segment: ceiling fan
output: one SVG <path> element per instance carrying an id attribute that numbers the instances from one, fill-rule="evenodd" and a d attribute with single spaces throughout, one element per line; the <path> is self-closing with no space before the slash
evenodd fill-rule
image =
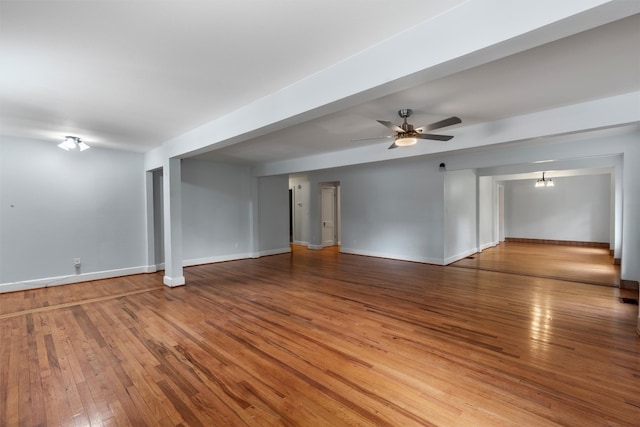
<path id="1" fill-rule="evenodd" d="M 459 117 L 453 116 L 449 118 L 433 123 L 429 125 L 416 128 L 411 124 L 407 122 L 408 117 L 414 112 L 410 109 L 402 109 L 398 111 L 398 115 L 405 121 L 399 126 L 389 121 L 377 120 L 382 125 L 396 132 L 396 135 L 387 136 L 382 138 L 393 138 L 394 142 L 387 148 L 392 149 L 399 147 L 414 145 L 420 139 L 447 141 L 454 137 L 450 135 L 441 135 L 422 133 L 429 131 L 461 123 L 462 121 Z M 373 139 L 380 139 L 378 138 L 370 138 Z"/>

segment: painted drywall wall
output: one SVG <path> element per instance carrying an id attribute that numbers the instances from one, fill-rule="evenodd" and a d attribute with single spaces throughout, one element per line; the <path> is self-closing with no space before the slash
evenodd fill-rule
<path id="1" fill-rule="evenodd" d="M 621 275 L 622 280 L 640 281 L 640 168 L 636 167 L 640 162 L 640 144 L 637 143 L 640 138 L 636 138 L 634 142 L 626 149 L 624 159 L 622 170 L 622 179 L 624 183 L 623 228 L 623 237 Z M 639 309 L 636 330 L 640 336 L 640 311 Z"/>
<path id="2" fill-rule="evenodd" d="M 54 141 L 40 141 L 2 136 L 0 140 L 0 285 L 0 291 L 13 290 L 143 272 L 146 266 L 145 190 L 144 155 L 136 153 L 95 148 L 82 152 L 67 152 L 57 148 Z M 82 266 L 78 269 L 74 268 L 74 258 L 80 258 Z"/>
<path id="3" fill-rule="evenodd" d="M 476 176 L 473 170 L 462 170 L 460 171 L 446 172 L 444 180 L 444 243 L 443 248 L 445 265 L 477 252 L 477 235 Z"/>
<path id="4" fill-rule="evenodd" d="M 506 237 L 560 240 L 591 242 L 610 242 L 611 186 L 611 175 L 603 174 L 556 178 L 554 187 L 534 188 L 534 180 L 505 181 L 505 215 Z"/>
<path id="5" fill-rule="evenodd" d="M 318 248 L 321 244 L 320 198 L 322 182 L 340 182 L 340 200 L 341 252 L 441 264 L 443 260 L 443 185 L 444 175 L 438 171 L 438 161 L 413 158 L 373 164 L 311 172 L 307 176 L 311 192 L 308 225 L 311 246 Z"/>
<path id="6" fill-rule="evenodd" d="M 289 213 L 288 192 L 289 184 L 287 175 L 264 177 L 258 179 L 258 223 L 259 255 L 266 255 L 286 252 L 290 251 L 289 240 Z"/>
<path id="7" fill-rule="evenodd" d="M 182 162 L 182 239 L 184 265 L 191 265 L 233 259 L 251 257 L 251 215 L 250 169 L 246 167 L 208 162 L 185 158 Z"/>
<path id="8" fill-rule="evenodd" d="M 640 281 L 640 169 L 636 166 L 640 164 L 640 132 L 636 137 L 627 147 L 624 155 L 623 172 L 623 236 L 621 272 L 621 279 Z"/>

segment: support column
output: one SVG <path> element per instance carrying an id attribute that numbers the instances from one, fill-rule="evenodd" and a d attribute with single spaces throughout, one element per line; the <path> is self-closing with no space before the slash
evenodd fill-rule
<path id="1" fill-rule="evenodd" d="M 181 160 L 178 158 L 171 158 L 164 161 L 163 176 L 163 192 L 164 226 L 165 264 L 165 269 L 164 284 L 170 287 L 180 286 L 185 284 L 185 279 L 183 275 L 182 242 L 182 220 L 181 215 L 182 211 L 181 190 Z"/>
<path id="2" fill-rule="evenodd" d="M 614 255 L 614 261 L 616 264 L 620 264 L 622 255 L 622 244 L 623 222 L 623 170 L 622 156 L 617 156 L 614 174 Z"/>

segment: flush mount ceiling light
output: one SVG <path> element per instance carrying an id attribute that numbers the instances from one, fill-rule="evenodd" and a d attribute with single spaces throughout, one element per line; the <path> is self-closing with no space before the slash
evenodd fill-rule
<path id="1" fill-rule="evenodd" d="M 555 186 L 552 180 L 553 179 L 545 179 L 545 172 L 543 172 L 542 177 L 542 178 L 537 180 L 535 184 L 535 188 L 544 187 L 553 187 Z"/>
<path id="2" fill-rule="evenodd" d="M 405 132 L 398 134 L 395 139 L 395 145 L 401 147 L 415 145 L 417 142 L 417 138 L 413 133 Z"/>
<path id="3" fill-rule="evenodd" d="M 66 151 L 75 150 L 73 149 L 79 148 L 80 151 L 84 151 L 90 148 L 90 147 L 78 137 L 72 136 L 66 136 L 64 141 L 59 144 L 58 143 L 58 147 Z"/>

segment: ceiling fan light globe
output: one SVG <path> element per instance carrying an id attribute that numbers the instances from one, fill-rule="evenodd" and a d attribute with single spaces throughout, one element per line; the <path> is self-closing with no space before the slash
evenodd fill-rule
<path id="1" fill-rule="evenodd" d="M 395 140 L 395 144 L 402 147 L 404 146 L 408 146 L 415 145 L 417 142 L 417 138 L 409 137 L 402 137 Z"/>
<path id="2" fill-rule="evenodd" d="M 76 142 L 72 139 L 67 138 L 64 143 L 69 151 L 76 148 Z"/>

